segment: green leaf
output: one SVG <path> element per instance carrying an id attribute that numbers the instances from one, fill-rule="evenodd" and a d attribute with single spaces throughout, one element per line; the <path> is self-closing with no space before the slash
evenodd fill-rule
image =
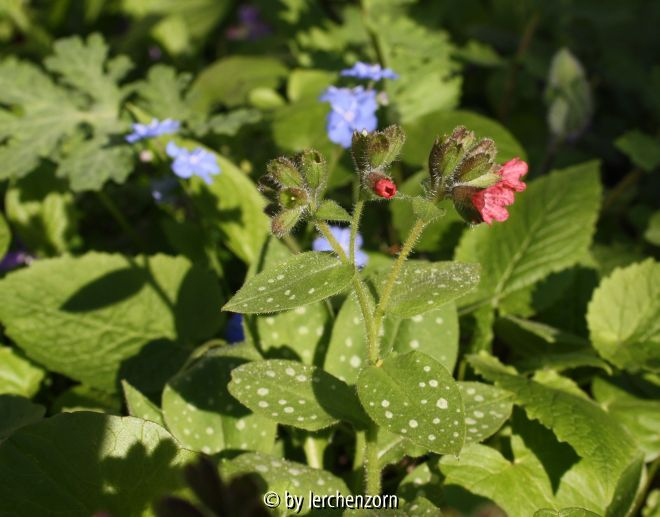
<path id="1" fill-rule="evenodd" d="M 377 446 L 378 450 L 377 457 L 380 465 L 384 467 L 389 464 L 393 464 L 397 463 L 406 456 L 415 457 L 419 457 L 425 455 L 427 451 L 426 448 L 417 445 L 401 435 L 388 432 L 385 428 L 380 428 L 378 432 L 377 441 Z"/>
<path id="2" fill-rule="evenodd" d="M 660 163 L 660 141 L 657 139 L 638 130 L 627 131 L 615 141 L 615 145 L 619 150 L 627 155 L 636 166 L 648 172 L 654 170 Z"/>
<path id="3" fill-rule="evenodd" d="M 641 398 L 601 378 L 595 378 L 592 384 L 592 390 L 594 397 L 609 414 L 626 428 L 631 435 L 638 441 L 645 454 L 645 460 L 649 462 L 654 461 L 660 454 L 660 435 L 658 431 L 660 427 L 660 401 Z"/>
<path id="4" fill-rule="evenodd" d="M 555 508 L 552 488 L 542 464 L 532 451 L 526 447 L 522 439 L 514 434 L 511 439 L 512 461 L 507 460 L 498 450 L 478 444 L 469 445 L 462 450 L 460 457 L 444 456 L 440 462 L 440 470 L 445 476 L 445 485 L 460 485 L 471 492 L 493 500 L 509 515 L 514 516 L 532 515 L 537 509 L 546 507 Z"/>
<path id="5" fill-rule="evenodd" d="M 103 390 L 116 391 L 120 378 L 126 378 L 139 389 L 146 391 L 159 390 L 166 379 L 178 369 L 195 344 L 213 334 L 219 328 L 221 299 L 217 282 L 211 273 L 193 266 L 187 260 L 159 255 L 153 257 L 132 259 L 118 255 L 90 253 L 80 257 L 64 257 L 37 261 L 30 267 L 10 273 L 0 283 L 0 320 L 5 325 L 7 335 L 32 358 L 49 369 Z"/>
<path id="6" fill-rule="evenodd" d="M 323 300 L 344 290 L 351 282 L 355 274 L 355 268 L 349 264 L 343 264 L 334 255 L 317 252 L 307 252 L 292 256 L 286 261 L 264 271 L 249 279 L 223 309 L 240 313 L 271 313 L 298 307 Z"/>
<path id="7" fill-rule="evenodd" d="M 66 182 L 56 178 L 51 170 L 39 170 L 11 184 L 5 196 L 5 208 L 8 219 L 27 248 L 40 255 L 59 255 L 73 248 L 78 243 L 77 228 L 78 217 L 75 211 L 73 195 L 68 191 Z"/>
<path id="8" fill-rule="evenodd" d="M 40 405 L 34 404 L 26 398 L 14 395 L 2 394 L 0 397 L 0 444 L 14 432 L 18 429 L 29 424 L 41 420 L 45 413 L 45 408 Z M 2 507 L 2 503 L 0 503 L 0 511 Z"/>
<path id="9" fill-rule="evenodd" d="M 411 202 L 412 208 L 416 218 L 420 219 L 427 224 L 431 223 L 443 217 L 445 213 L 444 209 L 439 208 L 436 204 L 421 197 L 414 197 Z"/>
<path id="10" fill-rule="evenodd" d="M 18 354 L 14 349 L 4 346 L 0 346 L 0 394 L 10 394 L 21 395 L 30 398 L 34 396 L 39 390 L 41 383 L 45 376 L 45 372 L 40 368 Z"/>
<path id="11" fill-rule="evenodd" d="M 194 118 L 194 114 L 184 98 L 184 93 L 188 86 L 191 79 L 189 74 L 177 74 L 176 70 L 165 65 L 157 64 L 149 69 L 146 80 L 140 82 L 135 86 L 140 99 L 140 105 L 147 113 L 161 120 L 171 118 L 180 121 L 190 121 Z"/>
<path id="12" fill-rule="evenodd" d="M 482 225 L 464 234 L 455 255 L 456 261 L 478 261 L 482 264 L 480 289 L 461 300 L 460 305 L 492 303 L 495 307 L 500 300 L 513 292 L 536 282 L 553 272 L 562 270 L 576 263 L 586 254 L 593 235 L 601 194 L 601 188 L 598 177 L 598 162 L 589 162 L 558 171 L 532 182 L 526 192 L 520 194 L 515 204 L 509 208 L 511 216 L 507 222 L 492 226 Z"/>
<path id="13" fill-rule="evenodd" d="M 312 431 L 323 429 L 343 420 L 352 422 L 360 427 L 364 426 L 368 420 L 361 407 L 353 388 L 326 372 L 316 367 L 286 360 L 267 360 L 253 362 L 240 366 L 232 371 L 232 379 L 229 385 L 229 392 L 243 404 L 257 414 L 283 424 Z"/>
<path id="14" fill-rule="evenodd" d="M 151 422 L 130 417 L 123 418 L 95 413 L 79 413 L 58 415 L 21 429 L 0 445 L 0 513 L 29 517 L 37 515 L 56 514 L 78 517 L 88 517 L 101 511 L 129 517 L 154 515 L 151 506 L 152 502 L 181 488 L 184 482 L 180 471 L 183 464 L 193 459 L 193 454 L 182 449 L 163 428 Z"/>
<path id="15" fill-rule="evenodd" d="M 457 453 L 461 450 L 465 437 L 465 415 L 460 392 L 457 384 L 444 366 L 432 358 L 419 352 L 412 352 L 407 354 L 387 357 L 380 366 L 370 366 L 361 371 L 357 382 L 358 394 L 363 406 L 374 421 L 391 432 L 400 435 L 429 450 L 441 454 Z"/>
<path id="16" fill-rule="evenodd" d="M 322 92 L 336 81 L 337 77 L 336 73 L 324 70 L 299 68 L 301 69 L 295 69 L 290 72 L 287 84 L 287 96 L 290 102 L 296 102 L 305 99 L 311 99 L 317 101 Z"/>
<path id="17" fill-rule="evenodd" d="M 562 47 L 554 56 L 550 66 L 547 89 L 545 94 L 549 105 L 547 118 L 550 129 L 553 134 L 561 139 L 578 136 L 585 128 L 591 119 L 593 111 L 593 104 L 591 90 L 582 65 L 568 49 Z"/>
<path id="18" fill-rule="evenodd" d="M 466 430 L 465 441 L 466 445 L 481 442 L 496 433 L 509 418 L 512 410 L 512 394 L 493 386 L 477 382 L 458 382 L 464 405 Z"/>
<path id="19" fill-rule="evenodd" d="M 144 395 L 125 380 L 122 380 L 122 386 L 127 409 L 130 416 L 153 422 L 164 427 L 165 425 L 161 409 Z"/>
<path id="20" fill-rule="evenodd" d="M 339 221 L 350 222 L 352 218 L 348 212 L 336 202 L 332 200 L 325 200 L 319 206 L 314 215 L 317 218 L 321 220 L 332 221 Z"/>
<path id="21" fill-rule="evenodd" d="M 515 402 L 523 407 L 530 418 L 537 420 L 546 427 L 551 429 L 560 441 L 564 441 L 571 445 L 577 454 L 589 461 L 594 473 L 603 487 L 603 503 L 611 502 L 619 478 L 638 455 L 637 445 L 624 428 L 620 425 L 599 406 L 585 396 L 578 395 L 555 386 L 549 386 L 516 374 L 511 368 L 506 368 L 494 358 L 483 355 L 470 357 L 470 363 L 479 374 L 515 395 Z"/>
<path id="22" fill-rule="evenodd" d="M 70 388 L 63 392 L 56 398 L 51 407 L 51 413 L 89 411 L 117 415 L 121 415 L 121 401 L 119 397 L 116 393 L 109 393 L 89 386 L 84 384 L 78 384 Z"/>
<path id="23" fill-rule="evenodd" d="M 397 354 L 402 354 L 415 350 L 423 352 L 437 360 L 451 372 L 454 368 L 458 352 L 458 319 L 456 309 L 453 303 L 449 302 L 440 308 L 409 319 L 401 319 L 395 316 L 388 316 L 385 321 L 385 333 L 381 347 L 381 352 L 384 356 L 391 350 Z M 356 296 L 351 294 L 343 304 L 335 320 L 329 345 L 325 358 L 325 369 L 342 380 L 351 384 L 355 382 L 367 356 L 367 344 L 366 333 L 361 311 Z"/>
<path id="24" fill-rule="evenodd" d="M 439 506 L 448 506 L 443 499 L 442 494 L 438 489 L 440 482 L 440 475 L 434 460 L 433 466 L 429 460 L 420 464 L 411 471 L 401 480 L 396 494 L 405 500 L 412 501 L 421 497 L 429 497 Z"/>
<path id="25" fill-rule="evenodd" d="M 247 103 L 249 92 L 259 87 L 276 88 L 282 78 L 286 75 L 287 69 L 277 58 L 263 56 L 240 56 L 236 55 L 224 58 L 215 62 L 203 70 L 196 78 L 192 85 L 189 95 L 193 107 L 198 111 L 209 112 L 216 104 L 223 104 L 229 107 L 236 107 Z"/>
<path id="26" fill-rule="evenodd" d="M 326 130 L 326 117 L 329 110 L 329 105 L 315 98 L 305 100 L 285 106 L 276 110 L 273 115 L 273 119 L 271 127 L 274 141 L 277 147 L 286 151 L 298 152 L 308 148 L 313 148 L 325 155 L 330 155 L 336 147 L 328 138 Z"/>
<path id="27" fill-rule="evenodd" d="M 254 124 L 262 120 L 261 112 L 255 109 L 237 109 L 227 113 L 219 114 L 212 116 L 206 124 L 206 129 L 217 135 L 234 136 L 246 125 Z"/>
<path id="28" fill-rule="evenodd" d="M 8 249 L 11 242 L 11 235 L 10 230 L 4 217 L 0 213 L 0 260 L 4 257 Z"/>
<path id="29" fill-rule="evenodd" d="M 163 393 L 162 401 L 163 413 L 168 428 L 185 448 L 210 454 L 229 449 L 246 449 L 270 452 L 275 438 L 276 424 L 270 420 L 251 413 L 239 404 L 230 394 L 227 387 L 233 369 L 250 361 L 259 359 L 258 353 L 244 344 L 236 346 L 226 346 L 214 349 L 169 381 Z"/>
<path id="30" fill-rule="evenodd" d="M 476 287 L 479 282 L 479 266 L 475 264 L 469 264 L 457 262 L 433 262 L 409 261 L 404 264 L 385 310 L 401 317 L 412 317 L 440 307 L 449 302 L 461 297 Z M 381 289 L 386 281 L 385 277 L 386 273 L 382 272 L 376 286 Z"/>
<path id="31" fill-rule="evenodd" d="M 526 160 L 526 153 L 520 144 L 506 128 L 495 121 L 472 112 L 459 110 L 455 111 L 447 111 L 443 110 L 428 114 L 413 123 L 403 124 L 407 137 L 407 142 L 402 151 L 402 160 L 410 164 L 427 167 L 428 156 L 435 137 L 450 133 L 456 127 L 462 125 L 475 132 L 477 138 L 492 138 L 497 145 L 499 162 L 504 162 L 516 157 Z"/>
<path id="32" fill-rule="evenodd" d="M 656 246 L 660 246 L 660 210 L 656 210 L 653 214 L 649 219 L 647 228 L 644 233 L 644 237 L 646 241 Z"/>
<path id="33" fill-rule="evenodd" d="M 270 232 L 269 218 L 264 214 L 265 200 L 257 190 L 253 182 L 230 161 L 219 155 L 214 154 L 222 172 L 214 177 L 212 185 L 207 185 L 200 179 L 193 179 L 190 184 L 193 201 L 199 211 L 204 225 L 209 228 L 209 234 L 220 234 L 214 237 L 219 247 L 227 247 L 247 264 L 256 261 L 266 238 Z"/>
<path id="34" fill-rule="evenodd" d="M 243 454 L 234 459 L 223 461 L 220 466 L 221 472 L 230 477 L 251 473 L 257 474 L 257 479 L 261 482 L 261 492 L 274 491 L 284 500 L 285 491 L 300 496 L 308 497 L 310 492 L 320 495 L 333 495 L 337 492 L 348 495 L 350 491 L 343 480 L 324 470 L 311 468 L 304 464 L 299 463 L 257 452 Z M 303 505 L 303 509 L 308 509 L 308 505 Z"/>
<path id="35" fill-rule="evenodd" d="M 587 312 L 587 319 L 592 343 L 601 356 L 620 368 L 636 371 L 642 369 L 660 370 L 660 264 L 652 259 L 647 260 L 615 271 L 601 282 L 600 286 L 595 290 Z"/>

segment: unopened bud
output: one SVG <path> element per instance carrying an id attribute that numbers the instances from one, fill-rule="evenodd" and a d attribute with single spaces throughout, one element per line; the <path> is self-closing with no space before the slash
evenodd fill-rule
<path id="1" fill-rule="evenodd" d="M 367 178 L 367 184 L 372 192 L 376 194 L 376 195 L 385 199 L 390 199 L 396 195 L 397 191 L 397 186 L 389 177 L 379 172 L 373 172 Z"/>

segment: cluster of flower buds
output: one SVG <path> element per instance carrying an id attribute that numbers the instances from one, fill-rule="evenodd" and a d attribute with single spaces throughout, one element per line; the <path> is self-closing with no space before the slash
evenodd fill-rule
<path id="1" fill-rule="evenodd" d="M 353 133 L 351 149 L 355 166 L 360 176 L 361 184 L 363 188 L 381 198 L 389 199 L 395 196 L 397 191 L 396 185 L 388 174 L 387 169 L 397 157 L 405 141 L 405 135 L 400 127 L 393 124 L 382 131 L 369 132 L 365 131 L 357 131 Z"/>
<path id="2" fill-rule="evenodd" d="M 513 192 L 524 190 L 525 185 L 518 179 L 527 172 L 527 165 L 518 158 L 502 166 L 496 162 L 497 149 L 493 140 L 488 138 L 477 139 L 474 133 L 459 125 L 451 134 L 436 139 L 429 157 L 429 167 L 430 177 L 425 184 L 428 199 L 438 201 L 445 198 L 451 198 L 456 209 L 467 222 L 474 223 L 486 222 L 490 224 L 494 220 L 505 220 L 508 215 L 504 207 L 513 203 Z M 511 176 L 515 162 L 515 181 Z"/>
<path id="3" fill-rule="evenodd" d="M 306 215 L 315 211 L 326 187 L 328 176 L 327 164 L 323 156 L 317 150 L 309 149 L 298 154 L 292 159 L 281 157 L 271 161 L 267 166 L 267 174 L 262 178 L 259 187 L 262 192 L 270 194 L 273 201 L 266 210 L 272 215 L 272 232 L 279 237 L 286 235 Z"/>

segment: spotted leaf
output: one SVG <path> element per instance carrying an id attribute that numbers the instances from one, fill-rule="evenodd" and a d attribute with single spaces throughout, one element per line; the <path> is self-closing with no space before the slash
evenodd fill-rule
<path id="1" fill-rule="evenodd" d="M 493 435 L 507 421 L 511 414 L 513 397 L 511 393 L 491 385 L 478 382 L 457 382 L 462 395 L 465 413 L 466 434 L 465 439 L 465 444 L 478 443 Z"/>
<path id="2" fill-rule="evenodd" d="M 361 372 L 357 382 L 358 394 L 363 406 L 374 421 L 391 432 L 405 437 L 413 442 L 439 454 L 458 453 L 462 448 L 465 436 L 465 417 L 461 395 L 457 384 L 444 366 L 433 358 L 420 352 L 412 352 L 404 355 L 395 355 L 385 358 L 381 366 L 370 366 Z"/>
<path id="3" fill-rule="evenodd" d="M 234 459 L 224 461 L 220 467 L 223 473 L 230 477 L 238 476 L 250 473 L 257 473 L 259 482 L 263 484 L 260 488 L 261 492 L 274 491 L 284 501 L 284 492 L 287 491 L 291 494 L 308 497 L 310 492 L 320 495 L 340 493 L 349 495 L 350 491 L 343 480 L 326 471 L 309 467 L 303 464 L 261 453 L 245 453 Z M 306 510 L 310 507 L 305 503 L 302 510 Z"/>
<path id="4" fill-rule="evenodd" d="M 364 427 L 369 421 L 361 407 L 354 389 L 328 373 L 318 368 L 287 360 L 266 360 L 244 364 L 232 371 L 232 379 L 229 385 L 230 393 L 257 414 L 287 425 L 312 431 L 322 429 L 343 420 L 351 421 L 359 427 Z"/>
<path id="5" fill-rule="evenodd" d="M 254 414 L 237 402 L 227 389 L 232 370 L 238 366 L 259 357 L 255 351 L 244 344 L 213 349 L 205 356 L 169 381 L 163 393 L 163 414 L 168 427 L 174 436 L 187 448 L 204 452 L 208 454 L 219 452 L 225 449 L 245 449 L 269 452 L 274 442 L 276 426 L 272 421 Z"/>
<path id="6" fill-rule="evenodd" d="M 164 427 L 165 425 L 161 410 L 144 395 L 125 380 L 122 380 L 122 387 L 129 415 L 156 423 Z"/>
<path id="7" fill-rule="evenodd" d="M 272 268 L 266 270 L 249 279 L 230 301 L 224 306 L 223 310 L 247 314 L 254 313 L 271 313 L 295 308 L 326 299 L 344 290 L 351 282 L 356 272 L 354 266 L 341 263 L 334 255 L 318 252 L 307 252 L 296 255 Z"/>
<path id="8" fill-rule="evenodd" d="M 390 299 L 386 307 L 386 311 L 407 318 L 436 309 L 447 303 L 460 297 L 472 290 L 479 282 L 479 265 L 455 262 L 437 262 L 433 263 L 412 261 L 404 264 Z M 381 278 L 376 282 L 381 288 L 384 284 L 385 279 Z"/>

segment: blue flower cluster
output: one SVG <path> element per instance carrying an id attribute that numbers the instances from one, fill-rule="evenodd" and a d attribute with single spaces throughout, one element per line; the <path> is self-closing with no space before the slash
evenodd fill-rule
<path id="1" fill-rule="evenodd" d="M 350 148 L 353 132 L 365 130 L 369 132 L 376 130 L 378 123 L 376 113 L 378 107 L 377 92 L 373 88 L 366 89 L 361 86 L 350 88 L 341 88 L 330 85 L 320 97 L 321 101 L 330 103 L 331 109 L 327 119 L 327 131 L 329 139 L 345 148 Z M 399 76 L 388 68 L 383 69 L 379 64 L 370 65 L 359 61 L 352 68 L 341 70 L 341 76 L 378 81 L 384 79 L 395 79 Z"/>
<path id="2" fill-rule="evenodd" d="M 134 123 L 132 126 L 133 132 L 125 137 L 126 141 L 130 143 L 134 143 L 147 138 L 152 138 L 166 134 L 172 134 L 177 132 L 180 127 L 180 122 L 172 119 L 166 119 L 160 122 L 158 119 L 154 119 L 148 124 Z"/>
<path id="3" fill-rule="evenodd" d="M 329 102 L 331 106 L 331 111 L 328 116 L 327 125 L 327 131 L 330 140 L 346 148 L 350 147 L 353 132 L 365 130 L 372 131 L 376 129 L 378 121 L 376 115 L 377 106 L 376 91 L 371 89 L 366 90 L 361 86 L 353 88 L 341 88 L 330 86 L 320 98 L 321 101 Z"/>
<path id="4" fill-rule="evenodd" d="M 332 234 L 345 252 L 347 254 L 349 253 L 350 245 L 350 239 L 351 229 L 337 226 L 331 226 L 330 229 Z M 356 236 L 355 249 L 355 262 L 358 267 L 363 267 L 368 261 L 368 255 L 360 249 L 363 244 L 363 239 L 359 232 Z M 327 239 L 323 237 L 319 237 L 314 240 L 312 244 L 312 249 L 315 251 L 332 251 L 332 247 Z"/>
<path id="5" fill-rule="evenodd" d="M 221 173 L 221 171 L 214 154 L 200 147 L 198 147 L 191 151 L 177 146 L 174 142 L 169 142 L 166 148 L 167 155 L 173 158 L 172 168 L 173 172 L 178 176 L 185 179 L 195 176 L 202 178 L 207 184 L 211 184 L 212 180 L 211 176 Z"/>
<path id="6" fill-rule="evenodd" d="M 377 81 L 384 79 L 396 79 L 399 77 L 395 72 L 388 68 L 382 68 L 380 64 L 370 64 L 362 62 L 358 62 L 351 68 L 342 70 L 340 76 L 353 77 L 360 79 L 367 79 Z"/>

